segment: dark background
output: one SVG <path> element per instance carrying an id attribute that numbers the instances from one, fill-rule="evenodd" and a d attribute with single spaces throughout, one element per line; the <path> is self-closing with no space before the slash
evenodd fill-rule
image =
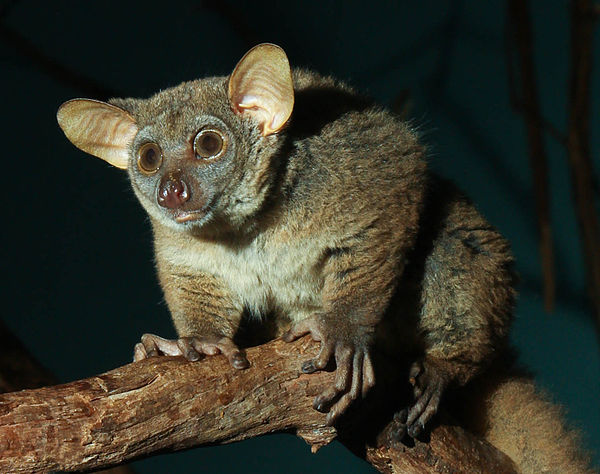
<path id="1" fill-rule="evenodd" d="M 2 283 L 3 319 L 38 358 L 64 382 L 89 376 L 129 362 L 134 344 L 143 332 L 175 336 L 152 266 L 151 236 L 147 220 L 129 188 L 125 173 L 76 150 L 65 138 L 54 120 L 57 107 L 68 98 L 90 95 L 84 88 L 61 79 L 60 65 L 92 79 L 119 95 L 142 97 L 185 80 L 213 74 L 228 74 L 245 51 L 261 40 L 283 45 L 292 63 L 341 77 L 388 105 L 406 89 L 411 96 L 411 113 L 431 148 L 431 166 L 459 183 L 474 199 L 480 209 L 512 242 L 522 280 L 513 340 L 542 388 L 567 409 L 568 420 L 580 429 L 589 448 L 600 446 L 600 364 L 598 343 L 584 289 L 583 260 L 570 190 L 570 179 L 564 147 L 547 137 L 557 264 L 558 299 L 554 314 L 543 313 L 531 175 L 522 118 L 510 108 L 504 52 L 504 3 L 448 0 L 413 2 L 339 1 L 303 2 L 209 2 L 174 0 L 164 2 L 0 1 L 5 6 L 0 47 L 0 135 L 2 172 Z M 158 456 L 134 464 L 139 473 L 184 472 L 307 472 L 368 472 L 372 469 L 335 443 L 313 456 L 303 441 L 288 435 L 275 435 L 232 445 Z M 566 1 L 533 1 L 536 67 L 543 114 L 561 130 L 565 130 L 568 81 L 568 5 Z M 592 147 L 598 174 L 600 103 L 598 73 L 594 73 Z M 596 66 L 600 61 L 600 38 L 595 31 Z"/>

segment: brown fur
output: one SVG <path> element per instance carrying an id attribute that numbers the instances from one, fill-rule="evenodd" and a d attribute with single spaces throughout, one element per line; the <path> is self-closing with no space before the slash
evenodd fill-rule
<path id="1" fill-rule="evenodd" d="M 488 399 L 486 412 L 488 423 L 483 434 L 490 442 L 511 457 L 524 473 L 592 473 L 593 471 L 589 466 L 589 459 L 582 454 L 579 440 L 574 432 L 566 429 L 560 408 L 550 402 L 537 392 L 532 381 L 528 379 L 513 378 L 504 381 Z"/>
<path id="2" fill-rule="evenodd" d="M 593 474 L 588 456 L 582 451 L 579 437 L 576 431 L 567 428 L 561 408 L 551 402 L 549 398 L 535 387 L 531 377 L 512 367 L 503 359 L 495 363 L 493 368 L 454 395 L 449 404 L 453 414 L 458 416 L 462 425 L 482 436 L 499 449 L 511 457 L 524 474 L 551 473 L 555 474 L 572 473 Z"/>
<path id="3" fill-rule="evenodd" d="M 115 99 L 110 102 L 128 112 L 123 121 L 132 117 L 139 131 L 130 145 L 129 175 L 136 195 L 152 219 L 159 279 L 180 338 L 207 341 L 213 354 L 218 338 L 238 339 L 246 318 L 263 321 L 273 338 L 291 327 L 290 339 L 306 331 L 323 342 L 323 355 L 304 370 L 320 369 L 335 356 L 338 373 L 335 387 L 314 402 L 318 408 L 337 399 L 331 411 L 337 417 L 360 392 L 366 393 L 372 382 L 369 353 L 374 343 L 395 353 L 403 352 L 416 361 L 411 373 L 416 402 L 407 413 L 408 434 L 415 437 L 435 412 L 446 387 L 464 387 L 504 353 L 515 298 L 512 259 L 508 244 L 455 187 L 426 171 L 425 151 L 411 127 L 335 80 L 302 70 L 293 71 L 295 106 L 287 128 L 265 135 L 253 115 L 245 114 L 229 102 L 227 77 L 216 77 L 185 83 L 145 99 Z M 480 412 L 486 421 L 483 434 L 523 465 L 524 472 L 534 472 L 527 466 L 545 466 L 547 454 L 536 455 L 535 450 L 560 451 L 547 435 L 547 430 L 563 433 L 554 409 L 535 396 L 530 383 L 510 379 L 500 384 Z M 202 219 L 178 224 L 169 213 L 156 204 L 157 186 L 162 176 L 181 175 L 191 189 L 191 198 L 181 205 L 182 211 L 202 209 Z M 196 160 L 192 146 L 197 131 L 208 125 L 223 130 L 228 144 L 225 155 L 213 164 Z M 135 159 L 138 148 L 150 140 L 159 144 L 165 161 L 154 177 L 140 172 Z M 528 434 L 511 426 L 535 414 L 541 421 Z M 570 472 L 584 472 L 574 463 Z"/>

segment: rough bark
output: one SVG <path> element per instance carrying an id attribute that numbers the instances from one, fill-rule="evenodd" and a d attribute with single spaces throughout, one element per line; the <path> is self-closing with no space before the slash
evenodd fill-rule
<path id="1" fill-rule="evenodd" d="M 0 393 L 9 392 L 30 388 L 34 388 L 57 383 L 56 378 L 34 358 L 8 328 L 0 320 L 0 346 L 2 350 L 0 353 Z M 128 466 L 119 466 L 108 470 L 98 471 L 98 474 L 133 474 L 134 471 Z"/>
<path id="2" fill-rule="evenodd" d="M 315 450 L 331 441 L 338 433 L 324 424 L 325 415 L 312 409 L 312 398 L 333 381 L 333 372 L 321 372 L 306 376 L 299 371 L 301 362 L 317 353 L 318 345 L 305 338 L 292 344 L 275 341 L 247 351 L 252 368 L 241 371 L 233 370 L 222 356 L 215 356 L 193 364 L 180 358 L 163 357 L 150 359 L 125 366 L 95 377 L 57 386 L 0 395 L 0 472 L 43 472 L 51 470 L 71 470 L 96 469 L 160 451 L 174 450 L 207 444 L 232 442 L 275 431 L 292 431 L 303 437 Z M 384 385 L 351 411 L 339 428 L 340 440 L 358 455 L 364 457 L 382 472 L 515 472 L 510 459 L 485 442 L 456 426 L 440 425 L 433 429 L 428 442 L 416 441 L 412 448 L 393 440 L 389 435 L 392 425 L 389 409 L 382 417 L 372 409 L 391 405 L 383 401 L 391 392 Z"/>

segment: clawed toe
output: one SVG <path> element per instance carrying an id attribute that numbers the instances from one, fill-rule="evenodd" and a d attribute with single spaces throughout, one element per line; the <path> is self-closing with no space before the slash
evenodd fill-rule
<path id="1" fill-rule="evenodd" d="M 395 421 L 402 421 L 404 426 L 404 432 L 413 438 L 420 436 L 425 430 L 426 426 L 437 413 L 443 393 L 449 381 L 442 371 L 438 370 L 433 366 L 424 365 L 420 363 L 415 363 L 411 368 L 409 375 L 409 381 L 413 387 L 413 394 L 416 400 L 409 409 L 403 410 Z"/>
<path id="2" fill-rule="evenodd" d="M 314 399 L 313 407 L 320 412 L 328 412 L 326 423 L 331 425 L 347 410 L 354 400 L 366 395 L 375 382 L 374 373 L 369 354 L 365 351 L 348 348 L 334 350 L 336 365 L 336 376 L 334 384 Z M 310 373 L 305 370 L 306 365 L 313 371 L 315 361 L 307 361 L 311 364 L 304 363 L 303 372 Z M 323 363 L 327 359 L 318 359 Z"/>
<path id="3" fill-rule="evenodd" d="M 249 363 L 247 359 L 230 338 L 218 336 L 202 337 L 182 337 L 178 339 L 171 340 L 152 334 L 144 334 L 141 339 L 141 343 L 135 344 L 133 362 L 147 358 L 164 355 L 171 356 L 182 356 L 191 362 L 200 360 L 203 356 L 214 355 L 221 353 L 226 356 L 232 366 L 237 369 L 243 369 L 249 367 Z"/>
<path id="4" fill-rule="evenodd" d="M 393 419 L 393 424 L 390 431 L 390 435 L 392 439 L 399 442 L 403 440 L 407 433 L 407 427 L 406 423 L 408 414 L 408 410 L 406 408 L 394 414 Z"/>
<path id="5" fill-rule="evenodd" d="M 369 350 L 372 335 L 368 328 L 362 327 L 358 328 L 345 325 L 341 319 L 332 319 L 326 314 L 315 314 L 315 315 L 295 323 L 282 337 L 283 341 L 290 342 L 309 333 L 314 341 L 321 342 L 319 354 L 313 359 L 305 361 L 300 368 L 303 373 L 310 374 L 327 368 L 329 364 L 335 361 L 336 374 L 333 386 L 329 387 L 314 399 L 313 407 L 322 413 L 329 412 L 326 419 L 327 425 L 332 425 L 338 417 L 343 414 L 355 399 L 365 396 L 375 383 L 375 377 Z"/>

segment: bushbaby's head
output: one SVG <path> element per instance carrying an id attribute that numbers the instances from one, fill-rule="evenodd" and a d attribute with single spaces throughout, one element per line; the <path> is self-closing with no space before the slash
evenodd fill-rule
<path id="1" fill-rule="evenodd" d="M 263 204 L 273 177 L 274 157 L 281 145 L 277 135 L 284 127 L 293 110 L 294 96 L 290 67 L 283 49 L 271 44 L 261 44 L 249 51 L 240 61 L 229 77 L 214 77 L 185 83 L 163 91 L 148 99 L 112 99 L 108 103 L 87 99 L 75 99 L 62 104 L 57 113 L 58 123 L 67 137 L 75 146 L 121 169 L 127 169 L 136 195 L 150 216 L 164 225 L 179 230 L 199 229 L 211 222 L 224 222 L 233 227 L 237 227 L 259 210 Z"/>

